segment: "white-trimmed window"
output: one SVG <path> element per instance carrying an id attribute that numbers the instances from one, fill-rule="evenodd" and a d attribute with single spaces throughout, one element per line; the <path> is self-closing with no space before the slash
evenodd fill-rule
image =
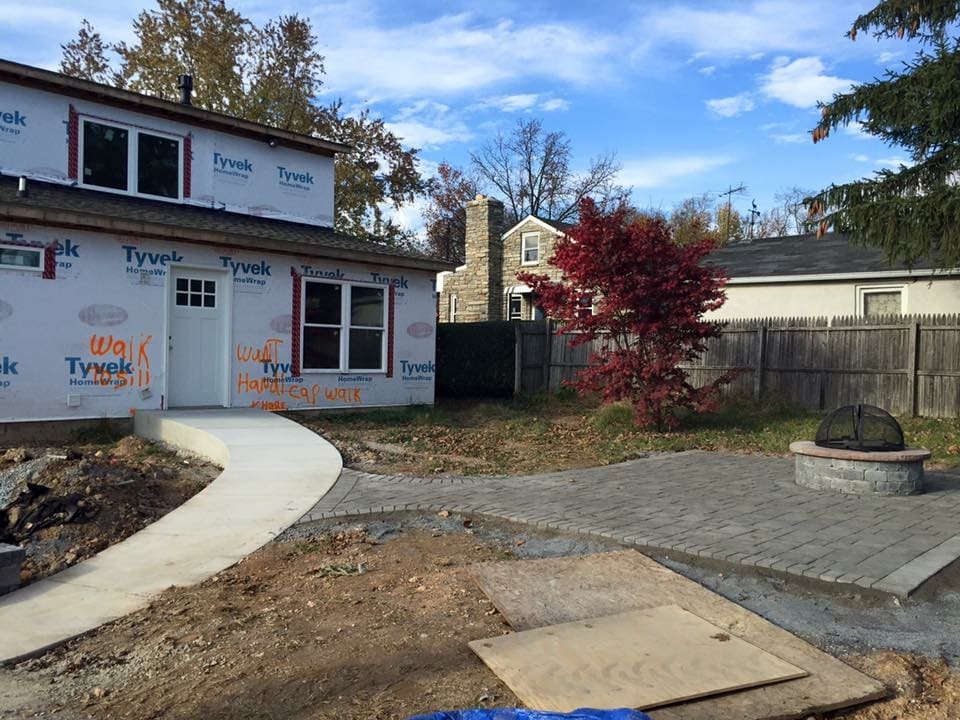
<path id="1" fill-rule="evenodd" d="M 527 232 L 521 234 L 521 265 L 534 265 L 539 263 L 540 255 L 540 250 L 539 246 L 540 236 L 540 232 Z"/>
<path id="2" fill-rule="evenodd" d="M 508 296 L 508 310 L 509 320 L 522 320 L 523 310 L 523 302 L 522 295 L 513 293 Z"/>
<path id="3" fill-rule="evenodd" d="M 458 311 L 458 296 L 452 293 L 449 297 L 449 322 L 456 322 L 457 315 Z"/>
<path id="4" fill-rule="evenodd" d="M 385 372 L 387 348 L 386 320 L 388 309 L 387 293 L 384 286 L 303 279 L 303 317 L 301 343 L 301 367 L 304 372 Z"/>
<path id="5" fill-rule="evenodd" d="M 39 272 L 43 271 L 43 248 L 0 244 L 0 268 Z"/>
<path id="6" fill-rule="evenodd" d="M 92 118 L 81 117 L 79 132 L 79 181 L 82 186 L 160 199 L 181 200 L 183 195 L 183 137 Z"/>
<path id="7" fill-rule="evenodd" d="M 903 314 L 904 310 L 906 287 L 900 283 L 899 285 L 868 286 L 857 286 L 857 314 L 862 317 L 876 317 Z"/>

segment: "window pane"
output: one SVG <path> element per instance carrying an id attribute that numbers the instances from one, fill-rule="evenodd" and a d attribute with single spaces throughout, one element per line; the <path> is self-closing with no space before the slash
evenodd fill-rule
<path id="1" fill-rule="evenodd" d="M 900 291 L 892 291 L 890 292 L 871 292 L 863 294 L 864 315 L 868 317 L 873 317 L 883 315 L 896 315 L 901 313 L 902 305 Z"/>
<path id="2" fill-rule="evenodd" d="M 189 299 L 188 293 L 184 292 L 177 292 L 176 295 L 176 306 L 188 306 L 188 297 Z"/>
<path id="3" fill-rule="evenodd" d="M 376 370 L 382 368 L 382 344 L 383 330 L 366 330 L 350 329 L 349 370 Z"/>
<path id="4" fill-rule="evenodd" d="M 196 294 L 190 293 L 190 306 L 195 307 L 201 307 L 201 300 L 202 296 L 200 294 Z"/>
<path id="5" fill-rule="evenodd" d="M 351 291 L 351 325 L 378 327 L 383 327 L 384 305 L 384 290 L 380 288 L 374 288 L 358 286 L 352 286 Z"/>
<path id="6" fill-rule="evenodd" d="M 32 249 L 6 248 L 0 248 L 0 265 L 33 268 L 41 268 L 41 251 Z"/>
<path id="7" fill-rule="evenodd" d="M 336 328 L 305 327 L 303 338 L 303 369 L 336 369 L 340 367 L 340 330 Z"/>
<path id="8" fill-rule="evenodd" d="M 162 197 L 179 198 L 179 171 L 180 145 L 178 141 L 141 132 L 138 136 L 138 192 Z"/>
<path id="9" fill-rule="evenodd" d="M 215 281 L 211 281 L 207 280 L 209 281 L 204 281 L 204 292 L 209 293 L 215 293 Z"/>
<path id="10" fill-rule="evenodd" d="M 341 285 L 315 282 L 307 282 L 305 288 L 304 317 L 306 323 L 341 325 Z"/>
<path id="11" fill-rule="evenodd" d="M 83 183 L 103 187 L 124 190 L 128 190 L 128 130 L 92 122 L 84 122 L 83 143 Z"/>
<path id="12" fill-rule="evenodd" d="M 211 308 L 215 307 L 215 295 L 203 295 L 203 306 L 206 307 Z"/>
<path id="13" fill-rule="evenodd" d="M 202 288 L 202 281 L 198 279 L 190 279 L 190 290 L 194 292 L 200 292 Z"/>
<path id="14" fill-rule="evenodd" d="M 188 288 L 188 280 L 185 278 L 177 278 L 176 283 L 176 290 L 181 291 L 186 291 Z"/>

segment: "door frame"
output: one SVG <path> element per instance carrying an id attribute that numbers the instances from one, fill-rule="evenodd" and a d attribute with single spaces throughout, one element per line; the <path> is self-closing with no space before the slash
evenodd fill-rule
<path id="1" fill-rule="evenodd" d="M 227 408 L 232 407 L 231 385 L 233 320 L 233 279 L 227 268 L 195 263 L 182 263 L 178 262 L 168 266 L 164 288 L 165 296 L 163 329 L 164 357 L 164 368 L 161 409 L 169 409 L 170 347 L 171 320 L 174 304 L 174 271 L 179 269 L 209 272 L 222 276 L 221 286 L 223 290 L 221 308 L 225 314 L 221 339 L 225 352 L 221 360 L 222 384 L 220 391 L 220 406 Z"/>

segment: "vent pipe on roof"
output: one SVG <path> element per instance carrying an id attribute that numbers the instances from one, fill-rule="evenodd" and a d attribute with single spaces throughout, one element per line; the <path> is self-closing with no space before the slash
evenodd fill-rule
<path id="1" fill-rule="evenodd" d="M 180 91 L 180 103 L 186 105 L 191 105 L 192 103 L 193 80 L 192 75 L 186 74 L 182 74 L 178 76 L 178 87 Z"/>

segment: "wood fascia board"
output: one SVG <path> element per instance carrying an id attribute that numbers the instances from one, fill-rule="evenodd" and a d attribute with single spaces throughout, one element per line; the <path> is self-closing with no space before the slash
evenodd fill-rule
<path id="1" fill-rule="evenodd" d="M 426 258 L 410 258 L 306 243 L 195 229 L 183 226 L 118 219 L 95 214 L 40 208 L 33 206 L 21 206 L 0 201 L 0 219 L 15 223 L 35 224 L 93 232 L 102 232 L 225 247 L 272 252 L 286 255 L 315 257 L 434 272 L 451 269 L 452 263 Z"/>

